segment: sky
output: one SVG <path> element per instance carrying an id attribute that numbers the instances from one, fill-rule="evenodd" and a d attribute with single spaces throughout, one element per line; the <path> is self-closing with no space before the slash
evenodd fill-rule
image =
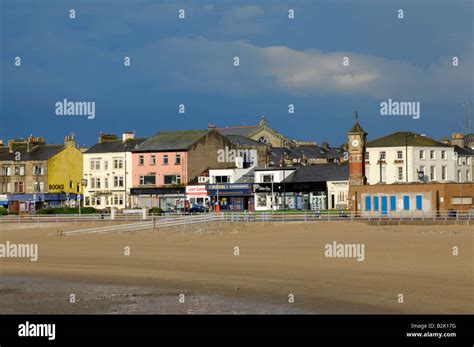
<path id="1" fill-rule="evenodd" d="M 206 129 L 209 122 L 219 127 L 257 124 L 263 114 L 269 125 L 291 139 L 325 142 L 335 147 L 346 141 L 346 133 L 354 123 L 354 111 L 358 111 L 360 123 L 372 139 L 397 131 L 414 131 L 439 139 L 462 130 L 466 97 L 472 109 L 474 62 L 474 1 L 440 0 L 379 1 L 371 0 L 295 1 L 156 1 L 128 0 L 62 1 L 0 0 L 0 139 L 24 138 L 31 134 L 44 137 L 48 143 L 61 143 L 67 134 L 74 133 L 79 145 L 93 146 L 100 131 L 111 134 L 134 131 L 137 137 L 148 137 L 158 132 L 188 129 Z M 420 102 L 420 119 L 407 115 L 381 115 L 380 104 L 389 100 L 403 102 Z M 84 115 L 57 115 L 56 103 L 64 100 L 75 102 L 95 102 L 95 115 L 93 119 Z M 179 104 L 185 104 L 185 114 L 179 113 Z M 294 9 L 294 19 L 288 19 L 289 9 Z M 130 66 L 124 66 L 124 57 L 130 57 Z M 288 113 L 288 104 L 294 104 L 294 113 Z M 184 10 L 185 18 L 179 19 L 180 8 Z M 234 66 L 234 57 L 239 57 L 239 66 Z M 75 10 L 75 19 L 70 19 L 71 9 Z M 453 57 L 457 57 L 458 65 L 453 67 Z M 348 57 L 348 66 L 343 65 L 344 57 Z M 399 10 L 403 10 L 403 19 L 399 19 Z"/>

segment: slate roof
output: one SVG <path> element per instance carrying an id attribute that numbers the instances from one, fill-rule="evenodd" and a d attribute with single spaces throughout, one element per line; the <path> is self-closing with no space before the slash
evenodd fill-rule
<path id="1" fill-rule="evenodd" d="M 203 137 L 211 132 L 213 130 L 185 130 L 187 131 L 160 132 L 149 138 L 142 143 L 134 150 L 131 152 L 163 151 L 170 151 L 187 150 L 195 143 Z"/>
<path id="2" fill-rule="evenodd" d="M 385 136 L 379 138 L 368 142 L 366 147 L 402 147 L 406 145 L 410 146 L 423 147 L 450 147 L 449 145 L 436 141 L 428 137 L 418 134 L 411 132 L 395 132 L 395 133 Z"/>
<path id="3" fill-rule="evenodd" d="M 20 146 L 15 149 L 14 153 L 10 153 L 8 147 L 0 147 L 0 160 L 2 161 L 15 160 L 15 152 L 21 152 L 21 161 L 39 161 L 48 159 L 59 152 L 64 149 L 64 145 L 45 144 L 47 145 L 41 145 L 34 147 L 32 151 L 27 152 L 27 146 Z"/>
<path id="4" fill-rule="evenodd" d="M 281 160 L 284 153 L 286 158 L 293 159 L 303 158 L 304 156 L 309 159 L 324 159 L 331 160 L 338 159 L 342 158 L 344 154 L 344 150 L 340 148 L 328 148 L 317 146 L 299 146 L 301 147 L 287 148 L 270 148 L 268 152 L 269 161 L 275 164 L 279 163 Z"/>
<path id="5" fill-rule="evenodd" d="M 256 125 L 253 126 L 239 126 L 231 127 L 219 128 L 215 128 L 215 131 L 216 130 L 223 135 L 227 136 L 230 135 L 248 136 L 259 127 Z"/>
<path id="6" fill-rule="evenodd" d="M 124 142 L 121 140 L 104 141 L 104 142 L 96 144 L 85 152 L 85 153 L 89 154 L 98 153 L 123 152 L 124 152 L 126 144 L 128 150 L 134 149 L 146 140 L 145 138 L 139 138 L 135 139 L 129 139 Z"/>
<path id="7" fill-rule="evenodd" d="M 347 181 L 349 178 L 349 166 L 346 162 L 346 164 L 318 164 L 307 166 L 301 166 L 294 172 L 285 179 L 285 183 L 303 183 L 314 182 L 337 181 Z"/>
<path id="8" fill-rule="evenodd" d="M 455 145 L 454 147 L 454 151 L 459 155 L 464 156 L 474 156 L 474 150 L 473 150 L 469 148 L 463 148 L 459 146 Z"/>
<path id="9" fill-rule="evenodd" d="M 260 142 L 246 137 L 241 135 L 225 135 L 234 145 L 247 146 L 266 146 L 266 145 Z"/>

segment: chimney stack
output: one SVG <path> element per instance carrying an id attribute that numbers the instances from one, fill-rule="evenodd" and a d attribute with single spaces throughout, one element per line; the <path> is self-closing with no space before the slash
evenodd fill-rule
<path id="1" fill-rule="evenodd" d="M 122 135 L 122 142 L 126 142 L 127 140 L 134 139 L 135 135 L 134 132 L 133 132 L 127 131 L 129 132 L 124 132 Z"/>
<path id="2" fill-rule="evenodd" d="M 113 141 L 118 140 L 117 136 L 112 134 L 106 134 L 102 132 L 99 132 L 99 143 L 102 143 L 108 141 Z"/>

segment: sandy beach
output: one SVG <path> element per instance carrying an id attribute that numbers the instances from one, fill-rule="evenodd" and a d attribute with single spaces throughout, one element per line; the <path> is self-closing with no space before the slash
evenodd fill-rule
<path id="1" fill-rule="evenodd" d="M 309 223 L 224 223 L 202 224 L 136 232 L 55 236 L 56 230 L 72 230 L 91 226 L 81 223 L 41 225 L 0 224 L 0 243 L 38 243 L 38 260 L 33 262 L 26 258 L 0 258 L 0 313 L 230 313 L 473 313 L 473 225 L 408 225 L 380 226 L 357 222 L 320 222 Z M 325 257 L 325 245 L 335 242 L 364 244 L 365 256 L 363 262 L 353 258 Z M 76 303 L 69 303 L 70 294 L 75 294 Z M 453 247 L 458 247 L 459 255 L 453 256 Z M 184 294 L 184 302 L 179 302 L 180 294 Z M 403 303 L 399 303 L 399 294 L 403 294 Z M 238 246 L 239 255 L 234 254 Z"/>

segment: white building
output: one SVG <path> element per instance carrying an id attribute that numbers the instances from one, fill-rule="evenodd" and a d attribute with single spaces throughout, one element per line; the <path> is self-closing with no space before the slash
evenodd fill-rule
<path id="1" fill-rule="evenodd" d="M 254 191 L 255 207 L 255 211 L 276 210 L 283 209 L 284 201 L 282 197 L 286 194 L 285 189 L 282 182 L 291 175 L 297 169 L 294 167 L 279 167 L 277 168 L 258 168 L 254 170 L 254 179 L 255 193 Z"/>
<path id="2" fill-rule="evenodd" d="M 114 135 L 100 134 L 99 142 L 88 150 L 83 155 L 83 177 L 88 184 L 84 187 L 84 206 L 89 206 L 98 209 L 123 209 L 131 206 L 130 197 L 130 189 L 132 186 L 132 155 L 131 151 L 137 145 L 144 141 L 144 139 L 134 139 L 134 134 L 130 132 L 126 132 L 122 136 L 121 140 Z"/>
<path id="3" fill-rule="evenodd" d="M 399 132 L 371 141 L 367 143 L 365 158 L 365 169 L 368 184 L 387 183 L 387 184 L 413 182 L 459 182 L 472 181 L 471 168 L 470 168 L 472 157 L 460 150 L 455 150 L 455 147 L 433 140 L 425 136 L 409 132 Z"/>

